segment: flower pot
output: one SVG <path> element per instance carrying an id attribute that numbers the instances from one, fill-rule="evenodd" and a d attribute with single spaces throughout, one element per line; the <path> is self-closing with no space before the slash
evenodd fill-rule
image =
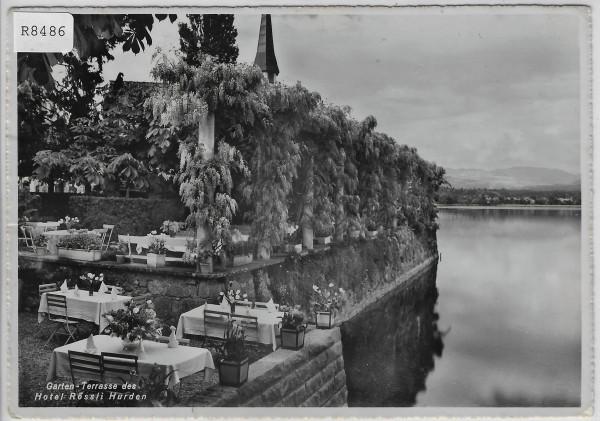
<path id="1" fill-rule="evenodd" d="M 294 251 L 298 253 L 302 252 L 302 244 L 298 244 L 294 245 Z"/>
<path id="2" fill-rule="evenodd" d="M 115 258 L 116 258 L 116 262 L 119 264 L 123 264 L 125 261 L 125 256 L 123 255 L 116 255 Z"/>
<path id="3" fill-rule="evenodd" d="M 253 259 L 253 255 L 254 254 L 251 253 L 244 255 L 234 255 L 231 259 L 227 259 L 227 266 L 230 267 L 235 267 L 252 263 Z"/>
<path id="4" fill-rule="evenodd" d="M 123 348 L 123 350 L 137 350 L 138 346 L 138 343 L 134 341 L 129 340 L 128 338 L 125 338 L 121 340 L 121 341 Z"/>
<path id="5" fill-rule="evenodd" d="M 46 248 L 44 247 L 39 246 L 35 248 L 37 255 L 45 255 L 47 252 Z"/>
<path id="6" fill-rule="evenodd" d="M 72 249 L 68 249 L 60 247 L 59 246 L 57 254 L 58 258 L 70 259 L 71 260 L 93 261 L 97 261 L 101 260 L 102 253 L 101 250 L 94 250 Z"/>
<path id="7" fill-rule="evenodd" d="M 297 330 L 294 328 L 281 328 L 281 348 L 286 349 L 298 350 L 304 346 L 305 330 Z"/>
<path id="8" fill-rule="evenodd" d="M 331 236 L 328 236 L 324 237 L 315 237 L 314 239 L 317 244 L 322 245 L 326 245 L 331 243 Z"/>
<path id="9" fill-rule="evenodd" d="M 356 230 L 353 230 L 349 231 L 349 238 L 354 239 L 358 239 L 360 235 L 360 231 Z"/>
<path id="10" fill-rule="evenodd" d="M 329 311 L 316 311 L 316 329 L 329 329 L 333 327 L 335 321 L 335 317 L 333 313 Z"/>
<path id="11" fill-rule="evenodd" d="M 302 227 L 302 244 L 305 248 L 309 250 L 313 249 L 314 239 L 314 231 L 312 227 L 309 227 L 306 226 Z"/>
<path id="12" fill-rule="evenodd" d="M 367 231 L 366 233 L 366 237 L 372 239 L 377 237 L 378 233 L 378 231 Z"/>
<path id="13" fill-rule="evenodd" d="M 166 262 L 166 255 L 162 254 L 148 253 L 147 256 L 147 265 L 151 267 L 155 267 L 157 268 L 164 267 Z"/>
<path id="14" fill-rule="evenodd" d="M 249 359 L 245 358 L 240 361 L 233 361 L 221 360 L 219 366 L 219 371 L 220 385 L 225 386 L 239 387 L 242 385 L 248 380 Z"/>
<path id="15" fill-rule="evenodd" d="M 271 256 L 271 247 L 270 242 L 266 241 L 264 242 L 260 242 L 258 245 L 257 254 L 257 258 L 260 260 L 269 260 Z"/>

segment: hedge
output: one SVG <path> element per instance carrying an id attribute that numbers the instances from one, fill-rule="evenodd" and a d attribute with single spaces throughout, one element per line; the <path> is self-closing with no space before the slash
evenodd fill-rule
<path id="1" fill-rule="evenodd" d="M 78 196 L 70 196 L 69 201 L 69 216 L 78 216 L 82 227 L 89 228 L 100 228 L 105 224 L 114 224 L 113 238 L 120 234 L 145 235 L 154 230 L 158 230 L 165 220 L 178 221 L 184 220 L 184 205 L 178 200 L 110 197 Z"/>

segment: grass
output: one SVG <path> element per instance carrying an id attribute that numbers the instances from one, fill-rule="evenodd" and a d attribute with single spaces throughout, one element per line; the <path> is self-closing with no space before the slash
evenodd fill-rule
<path id="1" fill-rule="evenodd" d="M 46 377 L 52 354 L 54 348 L 62 345 L 62 342 L 56 341 L 44 346 L 52 331 L 52 326 L 46 321 L 38 325 L 37 313 L 21 312 L 19 316 L 19 344 L 18 348 L 19 380 L 19 407 L 54 407 L 83 406 L 76 401 L 63 400 L 55 401 L 49 401 L 35 400 L 35 394 L 39 392 L 48 393 Z M 205 389 L 219 383 L 218 370 L 215 370 L 211 379 L 207 381 L 204 380 L 204 372 L 199 372 L 184 378 L 179 398 L 182 401 L 190 399 L 202 394 Z M 84 339 L 89 336 L 93 329 L 97 329 L 93 324 L 83 322 L 80 326 L 80 331 L 76 339 Z M 261 358 L 272 350 L 270 345 L 260 347 L 258 352 L 251 355 L 251 362 Z M 72 384 L 71 378 L 57 378 L 50 383 L 57 384 Z M 200 347 L 202 342 L 197 338 L 192 338 L 190 346 Z M 92 403 L 91 406 L 108 406 L 103 403 Z"/>

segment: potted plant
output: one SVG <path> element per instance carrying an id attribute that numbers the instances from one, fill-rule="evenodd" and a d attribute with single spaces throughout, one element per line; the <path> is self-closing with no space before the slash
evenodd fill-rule
<path id="1" fill-rule="evenodd" d="M 167 221 L 164 221 L 161 227 L 161 231 L 166 234 L 172 236 L 170 237 L 175 237 L 178 232 L 182 230 L 185 226 L 185 224 L 180 222 L 165 220 Z"/>
<path id="2" fill-rule="evenodd" d="M 139 406 L 162 407 L 166 405 L 171 401 L 176 401 L 177 399 L 172 390 L 169 389 L 169 378 L 178 370 L 173 370 L 167 373 L 155 363 L 150 373 L 147 377 L 143 376 L 139 376 L 137 381 L 138 387 L 137 389 L 139 394 L 147 398 L 139 401 Z"/>
<path id="3" fill-rule="evenodd" d="M 316 220 L 313 222 L 315 231 L 315 237 L 314 239 L 317 244 L 323 245 L 330 244 L 331 240 L 331 236 L 333 232 L 334 228 L 332 224 L 326 224 L 319 220 Z"/>
<path id="4" fill-rule="evenodd" d="M 129 252 L 129 247 L 128 243 L 121 241 L 120 241 L 115 245 L 116 253 L 115 257 L 117 263 L 121 264 L 125 262 L 125 257 Z"/>
<path id="5" fill-rule="evenodd" d="M 47 252 L 47 238 L 43 235 L 41 235 L 33 239 L 34 249 L 38 255 L 45 255 Z"/>
<path id="6" fill-rule="evenodd" d="M 243 327 L 231 321 L 226 331 L 223 347 L 223 357 L 219 363 L 219 372 L 220 384 L 224 386 L 240 387 L 248 380 L 249 362 L 245 345 L 245 335 Z"/>
<path id="7" fill-rule="evenodd" d="M 59 221 L 58 222 L 65 226 L 66 230 L 70 231 L 68 232 L 73 232 L 74 230 L 74 226 L 80 222 L 77 216 L 72 218 L 67 215 L 63 220 L 63 218 L 59 219 Z"/>
<path id="8" fill-rule="evenodd" d="M 82 275 L 78 278 L 82 281 L 79 283 L 83 289 L 87 289 L 89 291 L 89 295 L 92 297 L 97 285 L 99 287 L 104 280 L 104 276 L 102 272 L 98 275 L 91 273 L 87 273 L 87 275 Z"/>
<path id="9" fill-rule="evenodd" d="M 88 261 L 97 261 L 101 260 L 102 254 L 102 241 L 100 236 L 96 233 L 84 233 L 80 234 L 74 234 L 62 238 L 58 244 L 58 252 L 57 254 L 59 258 Z"/>
<path id="10" fill-rule="evenodd" d="M 329 283 L 327 287 L 322 289 L 315 285 L 313 285 L 313 295 L 312 306 L 316 315 L 316 327 L 319 329 L 328 329 L 333 327 L 335 322 L 335 312 L 341 308 L 342 302 L 345 292 L 342 288 L 336 290 L 333 283 Z"/>
<path id="11" fill-rule="evenodd" d="M 165 240 L 161 236 L 157 236 L 154 230 L 150 235 L 150 242 L 148 247 L 147 260 L 147 265 L 153 267 L 159 268 L 165 266 L 166 262 L 166 253 Z"/>
<path id="12" fill-rule="evenodd" d="M 253 242 L 245 241 L 239 241 L 231 244 L 228 248 L 226 262 L 226 266 L 230 267 L 234 267 L 243 265 L 251 263 L 253 260 L 253 256 L 255 245 Z"/>
<path id="13" fill-rule="evenodd" d="M 229 288 L 225 292 L 221 291 L 219 294 L 220 297 L 218 301 L 221 303 L 225 300 L 227 301 L 230 307 L 230 311 L 232 314 L 235 313 L 236 306 L 235 302 L 242 300 L 248 302 L 248 294 L 244 293 L 240 290 L 234 291 L 233 288 L 233 281 L 229 281 Z"/>
<path id="14" fill-rule="evenodd" d="M 370 220 L 369 221 L 366 226 L 366 237 L 372 239 L 376 238 L 378 234 L 376 221 Z"/>
<path id="15" fill-rule="evenodd" d="M 294 310 L 284 313 L 280 326 L 281 338 L 281 348 L 297 350 L 304 346 L 305 333 L 307 326 L 304 322 L 304 314 L 299 309 L 298 305 Z"/>

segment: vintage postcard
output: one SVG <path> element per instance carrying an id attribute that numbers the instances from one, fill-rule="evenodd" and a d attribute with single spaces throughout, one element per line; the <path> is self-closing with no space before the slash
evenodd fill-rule
<path id="1" fill-rule="evenodd" d="M 7 84 L 2 93 L 2 276 L 2 419 L 249 418 L 507 418 L 582 419 L 594 417 L 592 199 L 593 10 L 589 4 L 567 5 L 545 0 L 538 5 L 360 5 L 212 3 L 145 4 L 125 1 L 102 4 L 53 0 L 43 2 L 7 1 L 2 3 L 2 66 Z"/>

